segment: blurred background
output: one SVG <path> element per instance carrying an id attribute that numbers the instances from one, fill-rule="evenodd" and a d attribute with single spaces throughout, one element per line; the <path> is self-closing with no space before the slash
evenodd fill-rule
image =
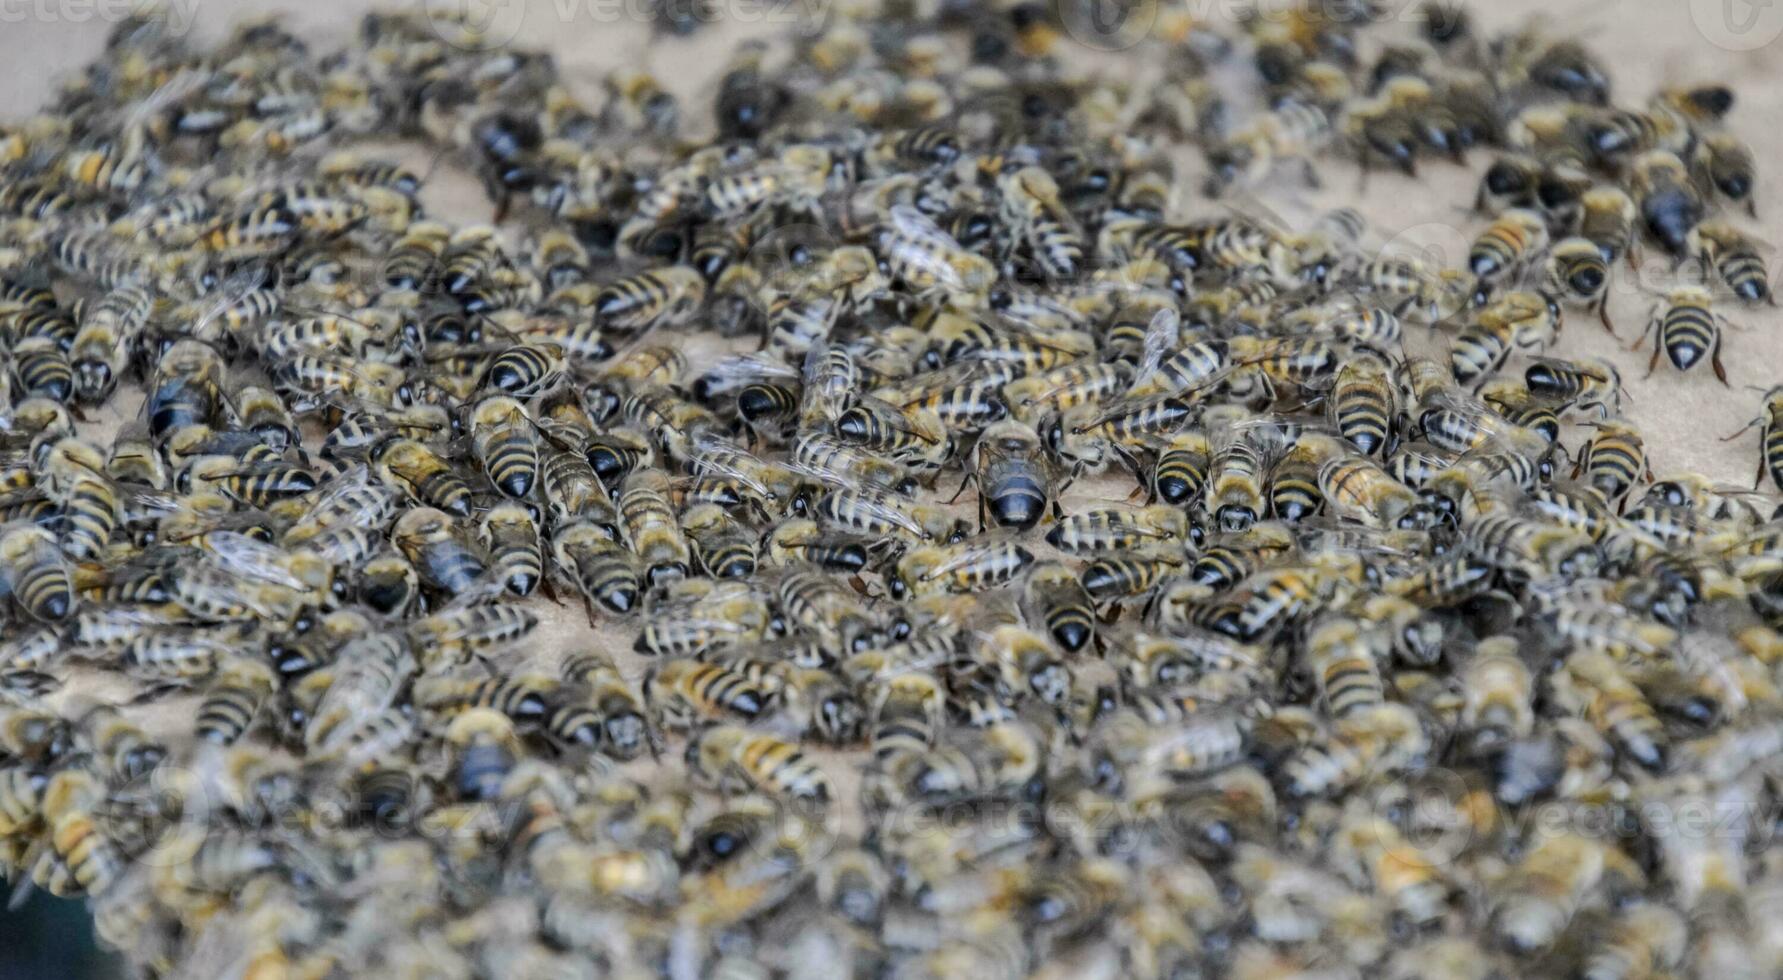
<path id="1" fill-rule="evenodd" d="M 100 948 L 93 933 L 91 917 L 82 901 L 57 898 L 37 889 L 20 909 L 0 912 L 0 980 L 65 978 L 71 980 L 107 980 L 126 976 L 127 972 L 119 957 Z"/>

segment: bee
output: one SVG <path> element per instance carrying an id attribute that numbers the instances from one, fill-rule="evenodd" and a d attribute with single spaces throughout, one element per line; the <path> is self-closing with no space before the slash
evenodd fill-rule
<path id="1" fill-rule="evenodd" d="M 1141 508 L 1112 508 L 1083 511 L 1061 519 L 1047 535 L 1048 544 L 1068 553 L 1084 554 L 1098 552 L 1140 549 L 1186 541 L 1188 534 L 1187 518 L 1182 510 L 1168 505 L 1154 505 Z"/>
<path id="2" fill-rule="evenodd" d="M 905 495 L 914 495 L 919 485 L 917 479 L 906 466 L 894 462 L 863 446 L 856 445 L 825 432 L 808 432 L 799 436 L 793 447 L 793 462 L 824 482 L 834 484 L 854 484 L 886 488 Z"/>
<path id="3" fill-rule="evenodd" d="M 357 591 L 358 599 L 372 609 L 389 616 L 403 615 L 420 596 L 420 581 L 414 565 L 398 550 L 388 550 L 371 558 L 360 567 Z"/>
<path id="4" fill-rule="evenodd" d="M 839 416 L 835 424 L 835 437 L 846 443 L 877 451 L 914 469 L 929 470 L 937 468 L 953 454 L 954 444 L 941 419 L 933 410 L 921 407 L 905 410 L 875 398 L 859 399 Z"/>
<path id="5" fill-rule="evenodd" d="M 1625 422 L 1607 420 L 1594 423 L 1597 430 L 1582 450 L 1575 468 L 1574 477 L 1584 474 L 1585 484 L 1599 495 L 1607 506 L 1615 507 L 1639 480 L 1652 478 L 1642 437 L 1635 427 Z"/>
<path id="6" fill-rule="evenodd" d="M 1534 725 L 1534 680 L 1527 666 L 1518 658 L 1514 641 L 1503 636 L 1480 641 L 1462 679 L 1464 702 L 1461 717 L 1461 725 L 1469 734 L 1469 749 L 1477 753 L 1486 753 L 1498 750 L 1512 741 L 1529 735 Z"/>
<path id="7" fill-rule="evenodd" d="M 1451 371 L 1456 381 L 1464 385 L 1475 385 L 1498 370 L 1514 350 L 1535 353 L 1545 349 L 1556 340 L 1561 321 L 1561 310 L 1555 300 L 1542 294 L 1525 292 L 1514 292 L 1505 295 L 1472 317 L 1457 336 L 1450 354 Z"/>
<path id="8" fill-rule="evenodd" d="M 1711 187 L 1730 202 L 1738 204 L 1743 202 L 1748 213 L 1756 218 L 1756 165 L 1752 149 L 1737 137 L 1725 132 L 1704 133 L 1696 142 L 1691 161 L 1706 186 Z"/>
<path id="9" fill-rule="evenodd" d="M 379 277 L 391 289 L 425 293 L 438 289 L 444 269 L 442 264 L 452 242 L 453 234 L 449 226 L 436 222 L 421 221 L 411 223 L 393 243 L 382 260 Z"/>
<path id="10" fill-rule="evenodd" d="M 1319 489 L 1335 515 L 1373 527 L 1404 527 L 1408 529 L 1435 526 L 1435 512 L 1417 494 L 1367 456 L 1339 456 L 1319 467 Z"/>
<path id="11" fill-rule="evenodd" d="M 507 395 L 493 395 L 477 403 L 469 419 L 475 453 L 486 475 L 499 491 L 510 498 L 521 499 L 528 497 L 538 478 L 539 456 L 532 424 L 521 404 Z"/>
<path id="12" fill-rule="evenodd" d="M 1544 273 L 1544 288 L 1546 293 L 1557 297 L 1563 302 L 1596 312 L 1606 329 L 1614 333 L 1607 311 L 1609 276 L 1608 263 L 1597 243 L 1587 238 L 1574 236 L 1557 241 L 1547 255 Z"/>
<path id="13" fill-rule="evenodd" d="M 1225 532 L 1243 532 L 1263 517 L 1265 509 L 1263 490 L 1264 476 L 1264 461 L 1257 449 L 1242 439 L 1228 434 L 1210 459 L 1202 510 Z"/>
<path id="14" fill-rule="evenodd" d="M 1273 110 L 1260 115 L 1246 128 L 1210 145 L 1206 151 L 1209 171 L 1204 192 L 1215 198 L 1234 185 L 1255 186 L 1283 162 L 1299 161 L 1308 185 L 1317 186 L 1319 182 L 1313 170 L 1311 156 L 1329 142 L 1334 133 L 1333 120 L 1325 111 L 1313 104 L 1285 100 Z"/>
<path id="15" fill-rule="evenodd" d="M 560 671 L 567 686 L 547 718 L 547 730 L 558 740 L 564 743 L 599 749 L 620 759 L 633 759 L 653 744 L 648 726 L 646 704 L 637 691 L 626 682 L 611 660 L 599 653 L 585 652 L 566 658 Z"/>
<path id="16" fill-rule="evenodd" d="M 782 566 L 806 563 L 835 571 L 858 572 L 865 568 L 869 559 L 867 549 L 858 541 L 825 535 L 814 520 L 806 518 L 789 518 L 778 523 L 768 532 L 763 544 L 767 564 Z"/>
<path id="17" fill-rule="evenodd" d="M 1448 319 L 1462 310 L 1474 294 L 1476 283 L 1468 273 L 1454 269 L 1433 269 L 1414 259 L 1390 255 L 1384 255 L 1365 264 L 1356 275 L 1361 289 L 1389 304 L 1389 309 L 1398 317 L 1415 318 L 1416 322 L 1435 323 Z"/>
<path id="18" fill-rule="evenodd" d="M 487 565 L 456 527 L 451 515 L 435 508 L 421 507 L 409 511 L 398 519 L 391 532 L 391 541 L 409 562 L 429 588 L 452 596 L 467 591 L 483 578 Z"/>
<path id="19" fill-rule="evenodd" d="M 1340 720 L 1358 711 L 1372 708 L 1384 702 L 1384 687 L 1377 657 L 1381 651 L 1378 637 L 1365 624 L 1346 616 L 1331 616 L 1309 627 L 1306 643 L 1306 655 L 1317 680 L 1321 698 L 1330 717 Z"/>
<path id="20" fill-rule="evenodd" d="M 479 542 L 489 557 L 490 569 L 513 595 L 525 597 L 531 593 L 543 579 L 543 561 L 537 522 L 527 505 L 505 501 L 484 512 L 479 522 Z"/>
<path id="21" fill-rule="evenodd" d="M 1279 519 L 1293 523 L 1310 517 L 1323 507 L 1318 478 L 1321 464 L 1341 453 L 1340 443 L 1323 435 L 1306 433 L 1277 456 L 1269 472 L 1268 495 L 1271 513 Z"/>
<path id="22" fill-rule="evenodd" d="M 965 539 L 969 532 L 966 522 L 954 517 L 942 507 L 912 501 L 887 491 L 871 488 L 854 489 L 836 488 L 819 497 L 811 509 L 819 523 L 854 533 L 872 536 L 889 536 L 917 543 L 936 542 L 951 544 Z"/>
<path id="23" fill-rule="evenodd" d="M 1775 486 L 1783 490 L 1783 385 L 1765 392 L 1762 410 L 1758 416 L 1739 430 L 1722 441 L 1728 441 L 1737 438 L 1756 425 L 1760 431 L 1760 457 L 1754 482 L 1755 488 L 1760 484 L 1767 470 Z"/>
<path id="24" fill-rule="evenodd" d="M 390 484 L 403 488 L 417 501 L 459 517 L 468 517 L 472 509 L 472 490 L 469 484 L 456 470 L 452 464 L 423 443 L 413 439 L 397 438 L 387 442 L 374 453 L 374 460 L 379 474 Z"/>
<path id="25" fill-rule="evenodd" d="M 745 789 L 762 792 L 774 797 L 821 806 L 827 805 L 833 797 L 830 781 L 821 769 L 806 758 L 795 746 L 776 737 L 733 725 L 718 725 L 701 731 L 689 742 L 686 761 L 690 772 L 715 785 L 721 793 L 734 794 Z"/>
<path id="26" fill-rule="evenodd" d="M 697 721 L 736 719 L 750 720 L 766 715 L 776 706 L 777 680 L 766 685 L 726 665 L 682 659 L 669 659 L 651 668 L 643 679 L 643 696 L 654 712 L 658 724 L 669 729 L 689 729 Z"/>
<path id="27" fill-rule="evenodd" d="M 939 293 L 954 303 L 969 308 L 980 304 L 980 298 L 986 295 L 996 278 L 996 267 L 985 257 L 966 250 L 951 236 L 920 211 L 906 204 L 897 204 L 888 209 L 886 222 L 880 226 L 873 238 L 874 249 L 890 274 L 920 295 Z"/>
<path id="28" fill-rule="evenodd" d="M 595 300 L 594 310 L 603 328 L 625 335 L 637 334 L 649 329 L 679 325 L 688 321 L 705 304 L 707 284 L 697 270 L 683 265 L 643 272 L 614 282 L 601 289 Z"/>
<path id="29" fill-rule="evenodd" d="M 221 666 L 197 712 L 194 731 L 198 738 L 219 745 L 231 745 L 248 732 L 272 697 L 275 687 L 275 677 L 271 668 L 257 660 L 238 658 Z"/>
<path id="30" fill-rule="evenodd" d="M 1014 580 L 1035 558 L 1029 550 L 1011 541 L 912 548 L 900 557 L 887 581 L 892 597 L 900 600 L 909 595 L 919 595 L 938 590 L 974 592 L 995 588 Z"/>
<path id="31" fill-rule="evenodd" d="M 1664 150 L 1653 150 L 1636 157 L 1630 166 L 1630 184 L 1637 204 L 1642 225 L 1649 235 L 1675 256 L 1684 256 L 1688 253 L 1690 231 L 1696 227 L 1705 215 L 1705 206 L 1685 163 L 1674 154 Z"/>
<path id="32" fill-rule="evenodd" d="M 1080 573 L 1080 582 L 1091 598 L 1101 603 L 1143 593 L 1154 587 L 1167 575 L 1184 564 L 1184 558 L 1176 555 L 1137 552 L 1133 553 L 1104 555 L 1089 562 Z"/>
<path id="33" fill-rule="evenodd" d="M 498 797 L 502 785 L 524 752 L 511 719 L 501 712 L 485 708 L 472 708 L 457 716 L 446 729 L 444 740 L 453 756 L 451 786 L 457 797 L 467 800 L 488 800 Z"/>
<path id="34" fill-rule="evenodd" d="M 1043 275 L 1053 280 L 1074 278 L 1083 267 L 1086 250 L 1081 231 L 1061 201 L 1058 183 L 1045 169 L 1030 166 L 999 176 L 997 183 L 1001 213 L 1012 234 L 1021 241 Z"/>
<path id="35" fill-rule="evenodd" d="M 552 553 L 557 566 L 571 578 L 587 602 L 591 623 L 595 603 L 616 614 L 624 615 L 637 608 L 641 594 L 641 582 L 632 553 L 619 544 L 615 537 L 595 524 L 584 519 L 562 523 L 552 534 Z"/>
<path id="36" fill-rule="evenodd" d="M 830 642 L 837 643 L 852 653 L 866 648 L 879 638 L 883 628 L 876 614 L 862 603 L 856 592 L 818 569 L 808 566 L 791 569 L 782 576 L 776 589 L 781 608 L 790 621 L 809 628 Z"/>
<path id="37" fill-rule="evenodd" d="M 1084 358 L 1043 373 L 1016 378 L 1003 385 L 1002 395 L 1012 417 L 1033 424 L 1049 414 L 1100 403 L 1129 390 L 1133 380 L 1133 368 L 1124 361 L 1096 363 Z"/>
<path id="38" fill-rule="evenodd" d="M 1024 580 L 1020 600 L 1021 611 L 1030 628 L 1044 631 L 1066 651 L 1074 653 L 1084 648 L 1096 635 L 1097 624 L 1091 597 L 1077 577 L 1069 568 L 1058 562 L 1041 562 L 1030 567 Z"/>
<path id="39" fill-rule="evenodd" d="M 1654 349 L 1649 365 L 1650 376 L 1662 351 L 1678 370 L 1687 371 L 1698 364 L 1707 353 L 1717 378 L 1725 385 L 1729 383 L 1719 357 L 1723 330 L 1727 324 L 1725 317 L 1713 309 L 1711 293 L 1700 286 L 1686 285 L 1673 288 L 1654 308 L 1647 327 L 1635 349 L 1653 339 Z"/>
<path id="40" fill-rule="evenodd" d="M 625 544 L 645 564 L 647 582 L 653 586 L 691 574 L 691 554 L 688 543 L 669 501 L 669 480 L 660 470 L 636 470 L 628 476 L 618 501 L 620 525 Z"/>
<path id="41" fill-rule="evenodd" d="M 31 872 L 32 881 L 60 898 L 78 894 L 103 894 L 126 870 L 123 854 L 116 841 L 110 838 L 98 816 L 105 791 L 92 774 L 82 768 L 62 769 L 51 777 L 43 792 L 41 807 L 48 846 Z"/>
<path id="42" fill-rule="evenodd" d="M 122 522 L 122 511 L 117 489 L 104 475 L 103 459 L 95 448 L 72 435 L 47 443 L 40 443 L 37 453 L 38 488 L 61 509 L 61 548 L 76 560 L 93 560 L 102 556 Z"/>
<path id="43" fill-rule="evenodd" d="M 264 201 L 223 216 L 219 221 L 200 234 L 196 245 L 215 262 L 236 263 L 265 258 L 283 252 L 292 245 L 302 227 L 299 215 L 289 207 L 284 194 L 268 194 Z"/>
<path id="44" fill-rule="evenodd" d="M 555 386 L 562 378 L 566 370 L 563 348 L 553 344 L 535 343 L 521 343 L 501 349 L 488 363 L 481 376 L 480 386 L 493 389 L 517 398 L 531 397 Z"/>
<path id="45" fill-rule="evenodd" d="M 705 572 L 715 578 L 746 578 L 754 573 L 757 563 L 757 545 L 755 537 L 724 509 L 714 504 L 697 504 L 682 511 L 679 522 L 690 542 L 693 555 Z"/>
<path id="46" fill-rule="evenodd" d="M 1623 869 L 1630 862 L 1615 846 L 1572 833 L 1554 833 L 1539 837 L 1511 871 L 1502 898 L 1493 914 L 1492 928 L 1505 944 L 1520 953 L 1531 953 L 1548 947 L 1568 925 L 1605 876 Z M 1622 872 L 1638 876 L 1638 871 L 1630 867 Z"/>
<path id="47" fill-rule="evenodd" d="M 78 601 L 69 572 L 53 534 L 45 528 L 29 523 L 15 523 L 0 530 L 0 584 L 32 618 L 47 622 L 61 622 L 75 612 Z"/>
<path id="48" fill-rule="evenodd" d="M 1360 350 L 1339 367 L 1327 405 L 1330 419 L 1340 435 L 1363 455 L 1382 456 L 1391 451 L 1394 422 L 1398 413 L 1397 387 L 1393 384 L 1389 367 L 1385 360 L 1371 351 Z"/>
<path id="49" fill-rule="evenodd" d="M 1690 253 L 1695 256 L 1705 273 L 1712 272 L 1740 302 L 1751 304 L 1774 302 L 1766 266 L 1759 254 L 1760 244 L 1726 222 L 1712 220 L 1703 222 L 1691 230 L 1688 246 Z"/>
<path id="50" fill-rule="evenodd" d="M 1467 249 L 1467 269 L 1485 283 L 1495 282 L 1525 269 L 1548 248 L 1548 222 L 1539 214 L 1523 208 L 1511 208 L 1492 221 Z"/>
<path id="51" fill-rule="evenodd" d="M 985 428 L 972 452 L 971 473 L 979 488 L 980 527 L 985 526 L 987 513 L 1000 525 L 1024 530 L 1035 525 L 1050 504 L 1058 516 L 1057 502 L 1052 493 L 1052 482 L 1038 434 L 1030 426 L 1014 420 L 1006 420 Z"/>

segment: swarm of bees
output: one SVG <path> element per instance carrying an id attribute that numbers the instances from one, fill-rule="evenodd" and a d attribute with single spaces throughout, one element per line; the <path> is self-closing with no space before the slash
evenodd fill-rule
<path id="1" fill-rule="evenodd" d="M 196 51 L 152 14 L 130 19 L 45 111 L 0 133 L 0 868 L 15 890 L 88 896 L 100 936 L 148 975 L 705 976 L 1774 977 L 1783 971 L 1783 852 L 1771 845 L 1783 753 L 1783 526 L 1766 496 L 1687 473 L 1655 475 L 1613 362 L 1551 355 L 1569 309 L 1601 317 L 1620 263 L 1651 245 L 1696 269 L 1657 301 L 1645 334 L 1679 372 L 1720 361 L 1727 305 L 1771 302 L 1763 245 L 1727 213 L 1754 209 L 1753 155 L 1723 126 L 1735 96 L 1719 85 L 1671 90 L 1624 109 L 1597 54 L 1535 28 L 1481 37 L 1460 7 L 1432 5 L 1419 25 L 1384 24 L 1371 3 L 1322 1 L 1212 26 L 1166 8 L 1134 54 L 1163 67 L 1157 85 L 1121 85 L 1065 68 L 1055 11 L 1034 4 L 845 6 L 812 32 L 737 49 L 709 105 L 684 105 L 645 73 L 614 72 L 598 109 L 577 100 L 546 54 L 491 44 L 440 10 L 369 15 L 347 50 L 320 54 L 272 21 Z M 1370 249 L 1363 216 L 1342 208 L 1294 227 L 1229 206 L 1334 156 L 1405 172 L 1490 151 L 1475 204 L 1484 225 L 1457 268 Z M 354 147 L 391 134 L 422 143 L 483 181 L 497 225 L 455 225 L 422 206 L 423 174 Z M 1783 490 L 1783 387 L 1760 405 L 1761 477 Z M 1237 119 L 1220 76 L 1248 78 L 1266 109 Z M 549 617 L 571 620 L 572 649 L 538 649 Z M 692 30 L 694 5 L 662 3 L 664 31 Z M 1429 325 L 1447 353 L 1421 354 L 1406 324 Z"/>

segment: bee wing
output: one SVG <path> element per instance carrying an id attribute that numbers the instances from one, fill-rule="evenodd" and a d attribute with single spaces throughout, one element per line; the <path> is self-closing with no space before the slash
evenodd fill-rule
<path id="1" fill-rule="evenodd" d="M 727 355 L 700 376 L 699 386 L 711 397 L 730 392 L 753 383 L 800 380 L 802 373 L 774 355 L 764 351 Z"/>
<path id="2" fill-rule="evenodd" d="M 1006 531 L 974 538 L 970 544 L 951 549 L 946 559 L 933 567 L 923 578 L 929 580 L 938 579 L 985 556 L 999 547 L 1017 541 L 1017 535 Z"/>
<path id="3" fill-rule="evenodd" d="M 1179 347 L 1181 317 L 1173 307 L 1166 307 L 1154 313 L 1149 323 L 1144 337 L 1141 362 L 1133 381 L 1135 385 L 1142 383 L 1157 371 L 1165 356 Z"/>
<path id="4" fill-rule="evenodd" d="M 831 492 L 832 496 L 836 494 L 847 494 L 858 509 L 875 520 L 904 530 L 916 537 L 927 537 L 922 523 L 898 502 L 902 499 L 891 496 L 880 490 L 865 488 L 842 488 Z"/>
<path id="5" fill-rule="evenodd" d="M 765 497 L 770 495 L 769 489 L 757 474 L 736 462 L 742 456 L 754 458 L 745 450 L 717 434 L 709 431 L 701 431 L 694 434 L 692 452 L 694 469 L 725 476 L 736 480 L 754 492 Z"/>
<path id="6" fill-rule="evenodd" d="M 307 586 L 285 567 L 283 550 L 235 531 L 215 530 L 204 534 L 204 543 L 210 559 L 219 566 L 233 573 L 266 581 L 302 591 Z"/>
<path id="7" fill-rule="evenodd" d="M 895 243 L 900 240 L 908 245 L 902 250 L 904 260 L 921 270 L 946 289 L 964 289 L 964 280 L 957 268 L 949 261 L 949 257 L 964 252 L 963 247 L 950 235 L 924 214 L 911 205 L 899 204 L 890 209 L 890 223 Z"/>

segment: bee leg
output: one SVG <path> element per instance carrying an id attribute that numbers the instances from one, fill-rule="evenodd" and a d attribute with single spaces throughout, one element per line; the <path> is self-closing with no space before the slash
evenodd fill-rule
<path id="1" fill-rule="evenodd" d="M 1062 506 L 1056 496 L 1050 501 L 1050 508 L 1054 521 L 1062 521 L 1066 516 Z"/>
<path id="2" fill-rule="evenodd" d="M 969 472 L 965 474 L 959 487 L 951 498 L 946 502 L 950 505 L 956 502 L 959 496 L 962 495 L 965 489 L 973 481 L 973 474 Z"/>
<path id="3" fill-rule="evenodd" d="M 1597 310 L 1600 322 L 1606 331 L 1613 337 L 1617 337 L 1618 335 L 1610 319 L 1607 308 L 1608 304 L 1608 299 L 1607 294 L 1600 299 L 1597 305 Z"/>
<path id="4" fill-rule="evenodd" d="M 130 699 L 129 703 L 134 704 L 149 703 L 170 695 L 185 693 L 190 690 L 190 685 L 176 681 L 163 681 L 149 685 L 147 689 Z"/>
<path id="5" fill-rule="evenodd" d="M 592 629 L 597 628 L 598 624 L 592 600 L 585 598 L 584 605 L 589 627 Z"/>
<path id="6" fill-rule="evenodd" d="M 1711 364 L 1716 376 L 1724 386 L 1731 387 L 1720 357 L 1722 339 L 1718 333 L 1711 354 Z"/>
<path id="7" fill-rule="evenodd" d="M 1761 453 L 1756 469 L 1753 490 L 1757 491 L 1762 484 L 1765 475 L 1766 465 L 1766 461 Z"/>
<path id="8" fill-rule="evenodd" d="M 1760 418 L 1755 418 L 1735 432 L 1726 437 L 1722 437 L 1720 441 L 1726 442 L 1735 440 L 1749 431 L 1760 422 Z"/>
<path id="9" fill-rule="evenodd" d="M 1322 188 L 1322 181 L 1316 171 L 1314 164 L 1310 158 L 1304 158 L 1300 161 L 1305 182 L 1310 188 L 1317 189 Z"/>

